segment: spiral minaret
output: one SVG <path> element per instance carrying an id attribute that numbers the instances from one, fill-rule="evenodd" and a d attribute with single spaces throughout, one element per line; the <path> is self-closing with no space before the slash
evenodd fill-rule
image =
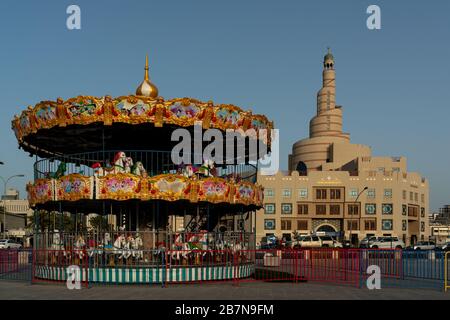
<path id="1" fill-rule="evenodd" d="M 323 164 L 330 161 L 330 147 L 333 143 L 346 142 L 350 140 L 349 134 L 342 132 L 342 111 L 341 107 L 336 105 L 336 83 L 335 60 L 329 48 L 328 53 L 325 55 L 323 63 L 323 82 L 322 87 L 317 94 L 317 114 L 310 120 L 310 137 L 296 142 L 293 146 L 293 151 L 290 157 L 289 166 L 291 170 L 305 171 L 310 170 L 320 170 Z"/>

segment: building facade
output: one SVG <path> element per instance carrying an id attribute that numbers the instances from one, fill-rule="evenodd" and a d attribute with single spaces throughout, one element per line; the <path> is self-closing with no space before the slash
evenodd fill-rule
<path id="1" fill-rule="evenodd" d="M 450 205 L 445 205 L 439 209 L 439 213 L 436 213 L 430 216 L 430 231 L 432 239 L 436 241 L 437 244 L 442 244 L 446 242 L 450 242 Z"/>
<path id="2" fill-rule="evenodd" d="M 258 180 L 265 188 L 264 207 L 257 216 L 257 241 L 268 234 L 289 239 L 295 234 L 306 234 L 322 232 L 350 240 L 356 244 L 366 236 L 397 236 L 408 245 L 422 239 L 428 239 L 430 235 L 428 214 L 429 202 L 428 181 L 418 173 L 408 172 L 406 158 L 402 157 L 373 157 L 369 146 L 350 143 L 350 134 L 342 132 L 342 108 L 335 103 L 336 88 L 334 56 L 330 52 L 324 57 L 323 72 L 323 84 L 317 95 L 317 113 L 310 122 L 310 137 L 294 143 L 289 159 L 289 171 L 278 173 L 272 176 L 259 175 Z"/>
<path id="3" fill-rule="evenodd" d="M 19 238 L 23 238 L 26 236 L 27 230 L 26 228 L 29 221 L 29 217 L 32 216 L 33 212 L 30 208 L 28 200 L 20 199 L 18 191 L 14 189 L 10 189 L 2 196 L 2 200 L 0 200 L 0 217 L 2 237 L 4 233 L 8 237 Z M 4 232 L 6 229 L 6 233 Z"/>

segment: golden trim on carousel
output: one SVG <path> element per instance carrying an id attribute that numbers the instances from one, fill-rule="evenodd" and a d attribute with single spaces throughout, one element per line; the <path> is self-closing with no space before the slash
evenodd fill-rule
<path id="1" fill-rule="evenodd" d="M 160 97 L 155 98 L 131 95 L 112 98 L 108 95 L 100 98 L 89 96 L 80 96 L 66 100 L 59 98 L 55 101 L 42 101 L 34 106 L 30 106 L 18 116 L 16 115 L 12 122 L 12 127 L 18 140 L 22 142 L 23 138 L 40 130 L 73 125 L 88 125 L 94 123 L 102 123 L 107 126 L 117 123 L 137 124 L 148 123 L 153 123 L 155 127 L 161 127 L 165 124 L 170 124 L 185 127 L 193 126 L 200 121 L 204 129 L 213 128 L 224 130 L 230 129 L 239 130 L 255 129 L 258 133 L 259 129 L 273 129 L 273 122 L 269 121 L 264 115 L 253 115 L 251 111 L 245 111 L 238 107 L 230 104 L 222 104 L 214 105 L 212 101 L 204 102 L 190 98 L 178 98 L 166 100 Z"/>
<path id="2" fill-rule="evenodd" d="M 32 208 L 37 204 L 43 204 L 50 201 L 76 201 L 85 199 L 112 200 L 122 201 L 131 199 L 148 200 L 161 200 L 170 201 L 187 200 L 191 202 L 203 202 L 236 204 L 262 206 L 263 194 L 262 186 L 244 181 L 237 182 L 232 179 L 213 177 L 200 178 L 194 177 L 187 177 L 181 174 L 163 174 L 151 177 L 143 177 L 128 173 L 115 173 L 102 176 L 89 177 L 78 174 L 72 174 L 55 179 L 38 179 L 27 185 L 28 199 Z"/>

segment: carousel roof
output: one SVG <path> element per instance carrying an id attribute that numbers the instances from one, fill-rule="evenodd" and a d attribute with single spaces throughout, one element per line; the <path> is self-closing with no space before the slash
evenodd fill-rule
<path id="1" fill-rule="evenodd" d="M 181 126 L 193 131 L 194 125 L 201 125 L 203 130 L 214 128 L 223 131 L 228 129 L 241 130 L 255 129 L 258 134 L 261 129 L 272 129 L 274 124 L 263 115 L 255 115 L 250 111 L 246 111 L 237 106 L 230 104 L 216 104 L 211 101 L 205 102 L 187 97 L 170 99 L 166 100 L 158 95 L 158 88 L 150 80 L 148 73 L 148 59 L 147 57 L 143 82 L 138 87 L 135 95 L 122 96 L 114 98 L 107 95 L 102 97 L 80 96 L 64 100 L 60 97 L 55 101 L 42 101 L 34 106 L 30 106 L 19 115 L 14 117 L 12 126 L 20 146 L 26 151 L 41 157 L 46 157 L 61 154 L 99 150 L 103 148 L 128 149 L 166 149 L 172 147 L 170 131 Z M 264 135 L 265 143 L 270 146 L 270 135 Z"/>

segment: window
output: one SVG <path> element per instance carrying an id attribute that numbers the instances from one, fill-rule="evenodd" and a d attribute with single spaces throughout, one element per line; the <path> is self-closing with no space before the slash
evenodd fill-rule
<path id="1" fill-rule="evenodd" d="M 410 201 L 413 201 L 413 192 L 410 192 Z"/>
<path id="2" fill-rule="evenodd" d="M 392 198 L 392 189 L 384 189 L 384 197 L 387 198 Z"/>
<path id="3" fill-rule="evenodd" d="M 291 220 L 286 220 L 282 219 L 281 222 L 281 230 L 291 230 L 292 228 L 292 224 Z"/>
<path id="4" fill-rule="evenodd" d="M 423 194 L 421 194 L 421 202 L 424 203 L 425 201 L 425 195 Z"/>
<path id="5" fill-rule="evenodd" d="M 330 205 L 330 215 L 340 215 L 340 205 Z"/>
<path id="6" fill-rule="evenodd" d="M 402 215 L 406 216 L 407 214 L 407 206 L 406 205 L 402 205 Z"/>
<path id="7" fill-rule="evenodd" d="M 304 189 L 299 189 L 299 198 L 300 198 L 304 199 L 308 197 L 308 192 L 306 188 L 302 188 Z"/>
<path id="8" fill-rule="evenodd" d="M 408 206 L 408 216 L 413 217 L 418 217 L 418 207 L 412 206 Z"/>
<path id="9" fill-rule="evenodd" d="M 264 222 L 264 226 L 265 230 L 275 230 L 275 219 L 265 219 Z"/>
<path id="10" fill-rule="evenodd" d="M 424 218 L 425 216 L 425 208 L 423 207 L 421 207 L 421 217 Z"/>
<path id="11" fill-rule="evenodd" d="M 269 204 L 265 204 L 264 206 L 265 210 L 265 214 L 275 214 L 275 204 L 271 203 Z"/>
<path id="12" fill-rule="evenodd" d="M 374 219 L 366 219 L 364 222 L 364 229 L 367 231 L 375 231 L 376 229 L 376 220 Z"/>
<path id="13" fill-rule="evenodd" d="M 351 188 L 349 192 L 349 196 L 355 198 L 358 196 L 358 192 L 359 193 L 357 188 Z"/>
<path id="14" fill-rule="evenodd" d="M 421 222 L 421 232 L 425 232 L 425 222 Z"/>
<path id="15" fill-rule="evenodd" d="M 341 190 L 339 189 L 331 189 L 330 192 L 330 198 L 333 199 L 340 199 L 341 197 Z"/>
<path id="16" fill-rule="evenodd" d="M 283 189 L 282 192 L 282 196 L 285 198 L 290 198 L 291 196 L 291 189 Z"/>
<path id="17" fill-rule="evenodd" d="M 376 214 L 376 204 L 370 203 L 365 205 L 365 213 L 368 215 L 372 215 Z"/>
<path id="18" fill-rule="evenodd" d="M 326 213 L 326 205 L 316 205 L 316 215 L 325 215 Z"/>
<path id="19" fill-rule="evenodd" d="M 407 220 L 402 220 L 402 231 L 407 231 Z"/>
<path id="20" fill-rule="evenodd" d="M 375 194 L 375 189 L 371 188 L 373 189 L 367 189 L 367 197 L 369 198 L 373 198 L 371 199 L 375 198 L 376 192 Z"/>
<path id="21" fill-rule="evenodd" d="M 270 188 L 266 188 L 264 192 L 265 192 L 265 197 L 271 198 L 274 197 L 274 190 Z"/>
<path id="22" fill-rule="evenodd" d="M 403 190 L 402 194 L 403 200 L 406 200 L 407 198 L 407 191 L 405 190 Z"/>
<path id="23" fill-rule="evenodd" d="M 308 221 L 306 220 L 298 220 L 297 223 L 297 229 L 300 230 L 308 230 Z"/>
<path id="24" fill-rule="evenodd" d="M 383 219 L 382 222 L 382 230 L 392 230 L 393 228 L 393 220 L 391 219 Z"/>
<path id="25" fill-rule="evenodd" d="M 418 193 L 414 193 L 414 198 L 415 202 L 418 202 Z"/>
<path id="26" fill-rule="evenodd" d="M 292 214 L 292 204 L 288 203 L 282 203 L 281 206 L 282 212 L 280 213 L 285 214 Z"/>
<path id="27" fill-rule="evenodd" d="M 316 189 L 316 199 L 326 199 L 327 197 L 327 190 L 325 189 Z"/>
<path id="28" fill-rule="evenodd" d="M 298 204 L 298 214 L 301 215 L 307 215 L 308 213 L 308 205 L 306 204 Z"/>
<path id="29" fill-rule="evenodd" d="M 382 213 L 386 215 L 390 215 L 393 214 L 393 205 L 391 204 L 382 204 Z"/>
<path id="30" fill-rule="evenodd" d="M 347 230 L 359 230 L 358 221 L 359 220 L 347 220 Z"/>
<path id="31" fill-rule="evenodd" d="M 348 215 L 358 215 L 359 213 L 359 206 L 355 204 L 349 204 L 348 207 Z"/>

